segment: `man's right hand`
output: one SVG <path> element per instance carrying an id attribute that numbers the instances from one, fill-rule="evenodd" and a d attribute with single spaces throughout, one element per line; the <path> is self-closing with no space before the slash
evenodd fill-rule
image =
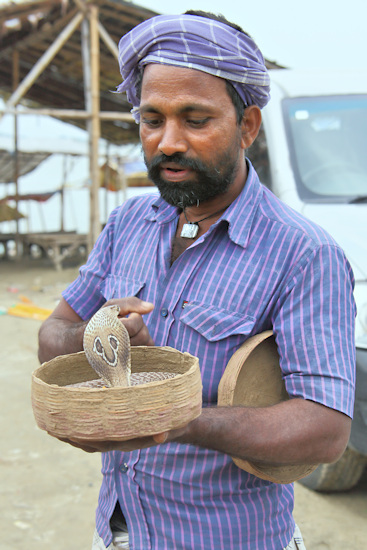
<path id="1" fill-rule="evenodd" d="M 154 342 L 149 333 L 148 329 L 143 320 L 143 315 L 149 313 L 153 310 L 154 306 L 152 303 L 143 301 L 135 297 L 126 297 L 128 298 L 112 299 L 106 302 L 103 307 L 114 305 L 119 306 L 120 310 L 119 317 L 121 321 L 125 326 L 130 336 L 130 341 L 132 346 L 138 346 L 142 345 L 149 346 L 154 346 Z"/>
<path id="2" fill-rule="evenodd" d="M 88 321 L 83 321 L 80 316 L 76 313 L 66 301 L 62 298 L 53 312 L 50 316 L 42 325 L 39 332 L 39 347 L 38 356 L 41 363 L 48 361 L 57 356 L 78 352 L 83 350 L 83 339 L 84 331 Z M 129 333 L 131 341 L 131 345 L 155 345 L 145 324 L 142 316 L 153 310 L 154 305 L 148 302 L 145 302 L 135 297 L 127 297 L 129 298 L 113 299 L 105 303 L 102 307 L 115 304 L 120 307 L 120 312 L 119 316 L 124 324 Z"/>

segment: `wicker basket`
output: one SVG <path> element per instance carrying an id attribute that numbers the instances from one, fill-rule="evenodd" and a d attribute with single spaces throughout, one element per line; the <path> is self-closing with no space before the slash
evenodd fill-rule
<path id="1" fill-rule="evenodd" d="M 202 385 L 198 359 L 187 353 L 183 353 L 168 347 L 148 347 L 142 346 L 131 348 L 132 372 L 155 372 L 160 371 L 177 373 L 176 377 L 130 387 L 92 388 L 64 387 L 68 385 L 95 379 L 97 375 L 87 362 L 84 352 L 57 357 L 36 369 L 32 377 L 32 405 L 35 418 L 39 427 L 56 437 L 85 440 L 124 440 L 151 435 L 183 426 L 200 415 L 202 403 Z"/>
<path id="2" fill-rule="evenodd" d="M 272 331 L 266 331 L 250 338 L 235 352 L 228 363 L 218 388 L 218 406 L 268 407 L 289 399 L 282 376 L 279 364 L 279 357 L 275 340 Z M 318 466 L 307 464 L 301 464 L 289 466 L 284 466 L 259 463 L 232 458 L 236 465 L 242 469 L 263 479 L 278 483 L 291 483 L 311 473 Z"/>

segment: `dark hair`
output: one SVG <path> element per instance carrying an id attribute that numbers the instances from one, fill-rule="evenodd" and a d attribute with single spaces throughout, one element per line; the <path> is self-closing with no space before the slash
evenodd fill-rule
<path id="1" fill-rule="evenodd" d="M 245 109 L 247 106 L 233 86 L 228 80 L 225 80 L 227 92 L 235 108 L 237 120 L 237 122 L 240 126 L 243 118 Z M 193 15 L 215 20 L 227 25 L 240 32 L 250 37 L 250 35 L 243 30 L 239 25 L 230 22 L 221 14 L 216 15 L 212 13 L 199 10 L 187 10 L 184 15 Z M 142 79 L 143 77 L 144 67 L 140 70 L 135 83 L 136 93 L 138 98 L 141 98 Z"/>
<path id="2" fill-rule="evenodd" d="M 191 15 L 203 17 L 217 21 L 227 25 L 240 32 L 250 37 L 250 35 L 246 32 L 238 25 L 229 21 L 221 14 L 215 14 L 211 12 L 208 12 L 200 10 L 187 10 L 184 15 Z"/>

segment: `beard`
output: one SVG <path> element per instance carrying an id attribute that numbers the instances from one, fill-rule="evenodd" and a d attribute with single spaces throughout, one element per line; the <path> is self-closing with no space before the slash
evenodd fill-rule
<path id="1" fill-rule="evenodd" d="M 215 164 L 205 163 L 199 159 L 194 159 L 186 157 L 181 153 L 176 153 L 170 156 L 163 154 L 157 155 L 148 161 L 144 154 L 144 160 L 147 167 L 149 177 L 158 188 L 161 196 L 166 202 L 173 206 L 178 207 L 183 210 L 188 207 L 196 205 L 200 202 L 204 202 L 226 192 L 234 180 L 238 172 L 239 165 L 238 160 L 240 150 L 238 149 L 237 156 L 228 151 L 217 158 Z M 184 168 L 191 168 L 195 173 L 196 178 L 181 182 L 175 182 L 167 181 L 161 177 L 160 170 L 160 166 L 162 162 L 167 163 L 171 162 Z"/>

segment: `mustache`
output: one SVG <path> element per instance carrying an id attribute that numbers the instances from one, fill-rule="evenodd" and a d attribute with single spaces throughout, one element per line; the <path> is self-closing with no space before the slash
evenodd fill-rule
<path id="1" fill-rule="evenodd" d="M 145 162 L 148 169 L 153 171 L 159 167 L 163 163 L 167 164 L 169 163 L 173 163 L 182 167 L 183 168 L 189 168 L 201 172 L 206 170 L 207 166 L 199 159 L 194 159 L 185 156 L 181 153 L 175 153 L 169 157 L 163 153 L 154 157 L 148 162 L 145 157 Z M 216 170 L 218 173 L 220 172 Z"/>

